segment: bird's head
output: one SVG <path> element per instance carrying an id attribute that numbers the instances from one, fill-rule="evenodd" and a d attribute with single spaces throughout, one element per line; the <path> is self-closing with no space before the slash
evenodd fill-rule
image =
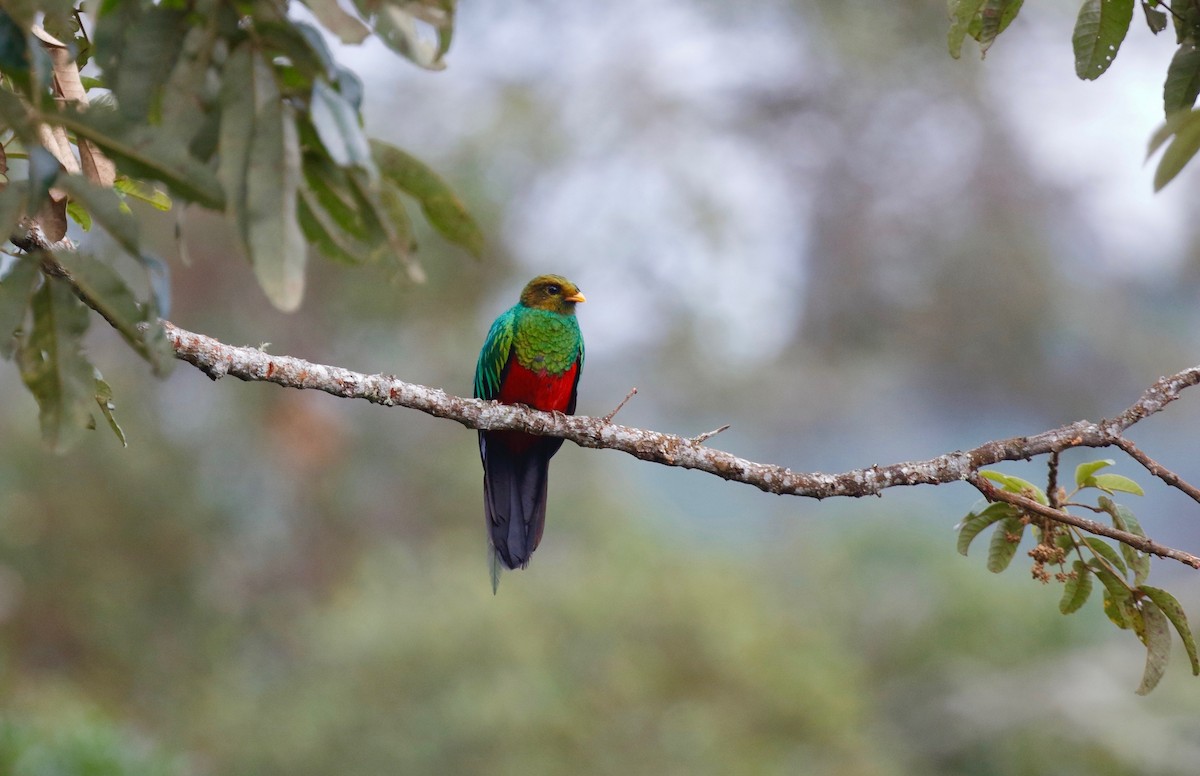
<path id="1" fill-rule="evenodd" d="M 541 275 L 530 281 L 523 290 L 519 302 L 526 307 L 545 310 L 568 315 L 574 313 L 576 304 L 587 300 L 574 283 L 561 276 L 555 275 Z"/>

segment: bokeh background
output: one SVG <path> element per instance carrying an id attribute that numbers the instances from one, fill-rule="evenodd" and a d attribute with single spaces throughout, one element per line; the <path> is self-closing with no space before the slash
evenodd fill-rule
<path id="1" fill-rule="evenodd" d="M 819 503 L 779 498 L 711 477 L 566 445 L 553 464 L 547 536 L 531 567 L 489 590 L 475 434 L 415 412 L 206 377 L 183 364 L 160 383 L 100 324 L 88 347 L 114 388 L 129 448 L 102 430 L 61 458 L 39 448 L 35 405 L 9 363 L 0 370 L 0 676 L 0 774 L 757 773 L 856 774 L 1193 774 L 1200 754 L 1200 687 L 1180 653 L 1152 696 L 1135 697 L 1144 649 L 1106 621 L 1096 600 L 1070 618 L 1057 613 L 1058 588 L 1031 581 L 1021 555 L 1004 576 L 954 552 L 954 523 L 978 501 L 968 485 L 890 491 L 881 499 Z M 1160 85 L 1174 47 L 1136 24 L 1111 71 L 1094 84 L 1074 79 L 1070 38 L 1076 2 L 1031 2 L 983 60 L 945 54 L 945 3 L 731 0 L 517 0 L 463 5 L 447 71 L 423 73 L 372 44 L 338 53 L 366 80 L 369 130 L 432 163 L 456 188 L 489 234 L 488 260 L 478 263 L 425 232 L 420 243 L 429 283 L 413 287 L 383 271 L 315 263 L 304 308 L 291 316 L 271 311 L 218 221 L 190 213 L 185 229 L 191 264 L 174 263 L 174 321 L 225 340 L 467 393 L 485 328 L 533 274 L 568 274 L 590 298 L 579 311 L 589 350 L 578 408 L 602 415 L 638 386 L 621 422 L 690 435 L 732 423 L 712 444 L 752 459 L 823 472 L 921 457 L 1121 411 L 1156 377 L 1197 363 L 1200 349 L 1197 170 L 1153 195 L 1144 144 L 1160 122 Z M 1115 470 L 1150 485 L 1146 499 L 1126 498 L 1155 539 L 1197 551 L 1200 509 L 1122 459 Z M 1196 483 L 1200 401 L 1190 395 L 1132 434 L 1152 454 Z M 1172 589 L 1200 622 L 1196 577 L 1158 560 L 1150 582 Z M 164 254 L 172 255 L 172 216 L 152 222 Z M 1037 463 L 1005 469 L 1041 482 Z"/>

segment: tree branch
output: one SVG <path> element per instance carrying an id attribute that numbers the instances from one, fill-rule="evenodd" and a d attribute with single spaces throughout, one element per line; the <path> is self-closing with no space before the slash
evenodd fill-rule
<path id="1" fill-rule="evenodd" d="M 1121 530 L 994 489 L 977 475 L 978 469 L 1004 461 L 1023 460 L 1072 448 L 1118 446 L 1130 451 L 1121 434 L 1125 429 L 1165 408 L 1186 388 L 1200 383 L 1200 365 L 1157 380 L 1136 402 L 1116 417 L 1096 422 L 1082 420 L 1037 434 L 988 442 L 970 450 L 951 452 L 934 458 L 852 470 L 836 474 L 794 472 L 782 466 L 754 462 L 702 444 L 709 434 L 691 438 L 615 424 L 608 419 L 540 412 L 528 408 L 454 396 L 439 389 L 408 383 L 390 375 L 367 375 L 339 367 L 312 363 L 295 357 L 269 354 L 257 348 L 231 346 L 163 321 L 177 357 L 192 364 L 214 380 L 229 375 L 245 381 L 264 381 L 291 388 L 320 390 L 338 397 L 363 399 L 379 405 L 408 407 L 479 430 L 515 430 L 567 439 L 582 447 L 618 450 L 643 460 L 710 473 L 726 480 L 745 483 L 770 493 L 817 498 L 874 496 L 891 487 L 970 481 L 990 498 L 1008 501 L 1029 511 L 1200 569 L 1200 558 Z"/>
<path id="2" fill-rule="evenodd" d="M 996 488 L 984 477 L 973 473 L 968 479 L 984 496 L 988 501 L 1003 501 L 1014 505 L 1026 512 L 1031 512 L 1061 523 L 1074 526 L 1093 534 L 1107 537 L 1144 552 L 1175 560 L 1200 570 L 1200 557 L 1156 543 L 1148 538 L 1122 530 L 1045 505 L 1035 500 Z"/>

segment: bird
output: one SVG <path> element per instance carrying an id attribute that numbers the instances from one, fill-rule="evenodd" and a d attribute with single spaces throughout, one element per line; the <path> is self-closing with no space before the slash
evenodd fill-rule
<path id="1" fill-rule="evenodd" d="M 560 275 L 548 274 L 533 278 L 524 288 L 517 304 L 494 319 L 478 357 L 474 382 L 474 398 L 573 415 L 576 405 L 578 384 L 584 361 L 584 343 L 575 313 L 576 305 L 587 300 L 575 284 Z M 562 445 L 563 439 L 507 430 L 478 432 L 480 454 L 484 475 L 484 503 L 489 546 L 489 565 L 494 595 L 497 591 L 501 569 L 526 568 L 542 537 L 546 514 L 549 461 Z"/>

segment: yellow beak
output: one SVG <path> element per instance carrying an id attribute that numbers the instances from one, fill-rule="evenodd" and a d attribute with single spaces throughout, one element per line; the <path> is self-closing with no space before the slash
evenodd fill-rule
<path id="1" fill-rule="evenodd" d="M 586 298 L 583 293 L 577 291 L 576 293 L 570 296 L 565 297 L 563 301 L 578 303 L 582 303 L 586 302 Z"/>

